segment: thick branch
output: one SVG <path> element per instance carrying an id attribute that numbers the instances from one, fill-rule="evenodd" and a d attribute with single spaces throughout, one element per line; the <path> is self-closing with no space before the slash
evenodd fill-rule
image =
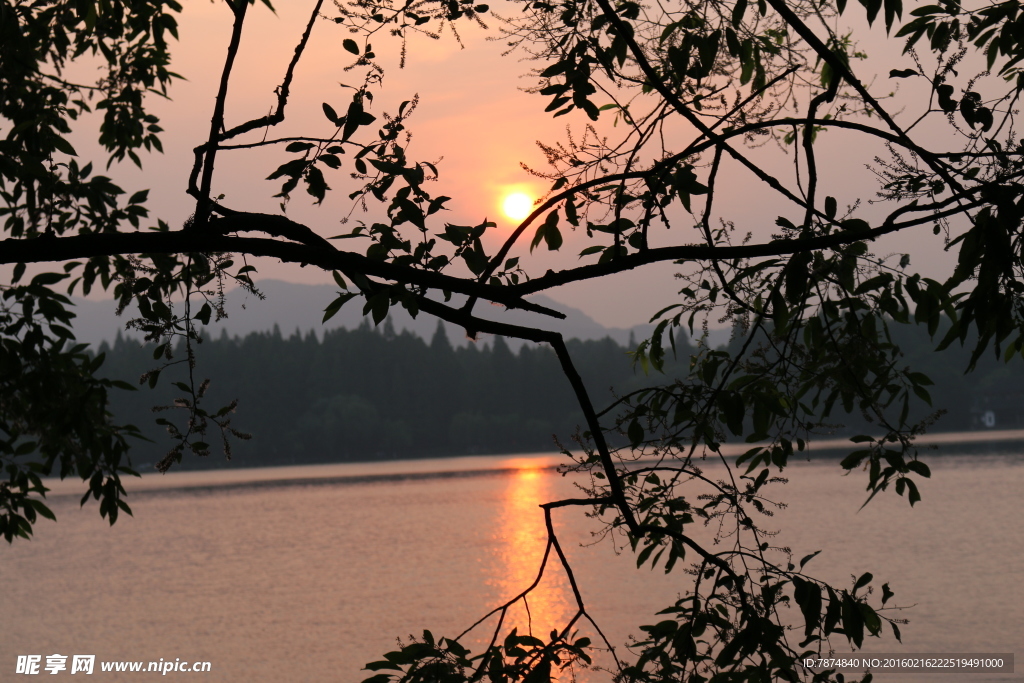
<path id="1" fill-rule="evenodd" d="M 323 0 L 318 0 L 312 12 L 304 32 L 289 64 L 283 81 L 276 91 L 278 100 L 276 110 L 273 114 L 249 121 L 224 132 L 217 138 L 221 141 L 235 137 L 249 131 L 268 126 L 273 126 L 283 121 L 285 117 L 284 112 L 287 104 L 295 69 L 301 57 L 308 42 L 313 27 L 323 4 Z"/>
<path id="2" fill-rule="evenodd" d="M 785 256 L 800 252 L 836 248 L 860 241 L 870 240 L 911 227 L 932 222 L 937 219 L 962 214 L 969 209 L 981 206 L 983 202 L 973 202 L 966 205 L 901 222 L 888 222 L 877 228 L 866 231 L 838 231 L 810 238 L 777 240 L 759 244 L 720 246 L 692 245 L 658 248 L 626 255 L 605 263 L 591 264 L 548 274 L 509 288 L 521 295 L 534 293 L 573 282 L 595 278 L 632 269 L 655 262 L 666 261 L 693 261 L 759 258 Z M 910 210 L 923 210 L 923 207 L 904 207 L 904 213 Z"/>
<path id="3" fill-rule="evenodd" d="M 807 206 L 803 226 L 803 230 L 810 230 L 814 211 L 818 176 L 814 146 L 815 128 L 813 123 L 808 123 L 804 128 L 803 141 L 808 171 L 808 187 L 806 195 Z M 838 91 L 839 79 L 833 78 L 827 89 L 813 98 L 809 106 L 807 119 L 812 122 L 815 118 L 819 106 L 833 101 Z"/>
<path id="4" fill-rule="evenodd" d="M 522 300 L 523 296 L 565 284 L 633 269 L 646 264 L 663 261 L 752 258 L 782 256 L 808 250 L 832 249 L 962 213 L 983 204 L 978 201 L 902 222 L 894 222 L 894 217 L 913 211 L 929 211 L 982 191 L 980 187 L 931 205 L 901 207 L 880 227 L 863 232 L 841 231 L 809 238 L 730 246 L 687 245 L 651 249 L 621 257 L 602 264 L 592 264 L 556 272 L 514 286 L 492 286 L 475 281 L 371 259 L 357 253 L 338 250 L 306 227 L 279 216 L 252 213 L 236 214 L 213 222 L 215 229 L 222 221 L 232 231 L 258 231 L 305 241 L 300 243 L 261 238 L 247 238 L 187 231 L 115 233 L 105 233 L 53 238 L 11 239 L 0 241 L 0 264 L 56 262 L 88 257 L 149 253 L 228 252 L 277 258 L 283 261 L 315 265 L 326 270 L 351 270 L 397 282 L 474 296 L 507 306 L 564 319 L 565 314 Z"/>
<path id="5" fill-rule="evenodd" d="M 560 363 L 564 374 L 570 383 L 584 416 L 598 453 L 615 504 L 631 532 L 636 533 L 638 525 L 626 498 L 601 426 L 585 386 L 571 359 L 561 334 L 533 328 L 480 319 L 463 310 L 456 310 L 439 302 L 421 298 L 418 303 L 422 311 L 465 328 L 472 338 L 479 332 L 522 339 L 549 344 L 553 348 Z"/>
<path id="6" fill-rule="evenodd" d="M 474 281 L 371 259 L 360 254 L 338 250 L 306 227 L 279 216 L 259 214 L 240 214 L 212 222 L 215 229 L 225 223 L 233 231 L 253 230 L 304 241 L 299 243 L 263 238 L 237 237 L 207 232 L 188 231 L 91 234 L 57 238 L 11 239 L 0 241 L 0 264 L 57 262 L 90 257 L 132 254 L 167 254 L 197 252 L 228 252 L 275 258 L 288 262 L 314 265 L 325 270 L 357 271 L 365 275 L 418 286 L 476 296 L 513 308 L 534 312 L 564 320 L 565 314 L 525 300 L 507 288 L 480 285 Z"/>
<path id="7" fill-rule="evenodd" d="M 224 125 L 224 114 L 228 87 L 235 58 L 239 49 L 244 21 L 249 3 L 248 0 L 240 0 L 233 5 L 235 18 L 231 37 L 212 116 L 207 148 L 202 167 L 202 178 L 197 197 L 199 203 L 195 220 L 201 224 L 205 223 L 209 213 L 209 205 L 216 154 L 215 142 Z M 199 160 L 197 156 L 196 165 L 192 173 L 193 179 L 198 171 Z M 191 187 L 195 182 L 189 182 Z"/>
<path id="8" fill-rule="evenodd" d="M 555 508 L 573 506 L 587 506 L 614 505 L 615 501 L 610 497 L 601 497 L 599 498 L 565 499 L 542 504 L 539 506 L 546 510 Z"/>

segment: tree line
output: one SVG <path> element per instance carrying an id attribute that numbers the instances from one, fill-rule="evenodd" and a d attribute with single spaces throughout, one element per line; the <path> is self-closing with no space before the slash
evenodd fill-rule
<path id="1" fill-rule="evenodd" d="M 241 467 L 464 455 L 554 451 L 556 437 L 566 444 L 584 421 L 551 348 L 526 344 L 514 352 L 500 335 L 489 342 L 453 347 L 441 324 L 429 342 L 407 331 L 396 333 L 389 321 L 375 329 L 366 323 L 354 330 L 326 330 L 320 339 L 311 331 L 284 336 L 277 326 L 271 331 L 236 337 L 222 336 L 203 341 L 198 374 L 212 379 L 208 397 L 220 403 L 240 400 L 233 424 L 253 439 L 234 445 L 233 465 Z M 917 327 L 895 326 L 894 339 L 906 362 L 922 370 L 937 382 L 928 389 L 935 410 L 948 410 L 936 420 L 936 431 L 1020 427 L 1018 387 L 1024 382 L 1024 370 L 986 355 L 973 375 L 963 375 L 970 352 L 952 349 L 946 355 L 933 353 L 928 336 Z M 153 443 L 139 442 L 133 449 L 133 462 L 142 468 L 161 459 L 167 442 L 151 415 L 153 406 L 173 406 L 173 382 L 186 379 L 187 355 L 181 344 L 154 390 L 144 386 L 139 392 L 112 391 L 109 405 L 115 424 L 136 424 Z M 661 379 L 646 375 L 631 356 L 632 348 L 609 339 L 567 342 L 582 376 L 600 405 Z M 121 337 L 98 348 L 105 356 L 103 375 L 131 381 L 169 362 L 153 358 L 154 347 Z M 683 378 L 693 356 L 709 352 L 679 333 L 673 353 L 668 342 L 663 373 L 669 378 Z M 872 423 L 855 411 L 822 436 L 871 433 Z M 189 468 L 224 467 L 223 458 L 187 458 L 182 464 Z M 735 331 L 730 344 L 718 348 L 735 354 L 746 338 Z M 986 410 L 995 412 L 996 425 L 983 423 Z"/>
<path id="2" fill-rule="evenodd" d="M 312 331 L 284 336 L 276 325 L 272 331 L 231 338 L 226 335 L 204 341 L 198 374 L 212 379 L 207 398 L 224 403 L 240 399 L 232 424 L 253 438 L 234 445 L 233 460 L 238 467 L 556 450 L 553 434 L 567 441 L 584 420 L 572 400 L 572 389 L 560 374 L 558 360 L 549 348 L 526 344 L 515 353 L 501 336 L 490 342 L 453 347 L 441 324 L 429 342 L 409 332 L 397 333 L 387 324 L 325 331 L 321 341 Z M 134 423 L 155 443 L 139 443 L 133 450 L 133 463 L 144 465 L 158 461 L 167 445 L 150 413 L 152 406 L 173 406 L 173 383 L 187 377 L 186 351 L 181 344 L 154 390 L 142 386 L 139 392 L 112 392 L 109 406 L 116 424 Z M 607 339 L 568 342 L 578 357 L 580 374 L 598 396 L 611 400 L 611 387 L 627 392 L 643 383 L 643 374 L 634 374 L 627 348 Z M 154 347 L 120 337 L 98 349 L 105 354 L 104 375 L 130 381 L 166 364 L 167 359 L 154 359 Z M 223 458 L 186 458 L 183 466 L 224 467 Z M 696 352 L 686 341 L 679 342 L 680 357 Z"/>

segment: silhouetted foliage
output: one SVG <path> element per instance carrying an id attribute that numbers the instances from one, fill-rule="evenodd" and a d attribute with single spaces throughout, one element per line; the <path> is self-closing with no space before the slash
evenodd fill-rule
<path id="1" fill-rule="evenodd" d="M 409 34 L 435 35 L 493 14 L 488 6 L 467 0 L 312 2 L 268 111 L 231 125 L 225 117 L 234 68 L 252 2 L 224 0 L 233 25 L 206 135 L 197 136 L 186 193 L 194 214 L 178 229 L 160 221 L 145 231 L 147 191 L 127 193 L 78 158 L 66 136 L 75 128 L 92 128 L 112 163 L 161 147 L 159 122 L 145 107 L 146 93 L 164 94 L 173 79 L 166 40 L 176 32 L 174 0 L 16 0 L 0 4 L 0 192 L 5 232 L 0 261 L 13 267 L 0 310 L 0 527 L 7 539 L 30 536 L 48 475 L 79 476 L 112 524 L 124 504 L 126 435 L 104 412 L 110 383 L 96 378 L 98 363 L 75 344 L 69 301 L 53 288 L 111 288 L 121 307 L 138 306 L 137 328 L 157 345 L 143 382 L 159 386 L 161 373 L 186 368 L 169 408 L 156 418 L 172 437 L 160 471 L 249 435 L 234 427 L 236 396 L 213 408 L 198 343 L 202 327 L 221 314 L 227 280 L 255 290 L 246 256 L 267 256 L 332 272 L 339 296 L 325 308 L 325 321 L 354 298 L 377 325 L 397 306 L 459 326 L 472 338 L 488 333 L 550 346 L 582 417 L 581 433 L 565 449 L 565 469 L 583 475 L 582 497 L 543 504 L 549 541 L 539 575 L 557 565 L 571 579 L 577 611 L 544 639 L 505 621 L 511 605 L 528 598 L 536 583 L 491 611 L 489 646 L 471 654 L 460 639 L 424 634 L 370 665 L 370 682 L 545 682 L 590 663 L 597 647 L 578 630 L 590 627 L 612 656 L 604 666 L 618 682 L 842 681 L 833 670 L 807 671 L 800 658 L 898 631 L 902 619 L 888 611 L 894 591 L 865 572 L 841 589 L 806 573 L 809 560 L 772 544 L 771 511 L 788 462 L 837 425 L 861 426 L 839 467 L 864 473 L 867 499 L 891 490 L 913 505 L 922 498 L 916 482 L 931 475 L 916 444 L 935 421 L 932 378 L 908 364 L 902 327 L 920 325 L 947 363 L 962 346 L 971 370 L 988 354 L 1009 363 L 1024 354 L 1024 144 L 1017 138 L 1016 108 L 1024 83 L 1024 21 L 1015 0 L 965 6 L 957 0 L 905 9 L 901 1 L 724 0 L 644 5 L 628 0 L 516 0 L 511 16 L 493 18 L 509 51 L 536 61 L 531 90 L 549 114 L 587 117 L 562 142 L 541 143 L 550 167 L 531 170 L 550 190 L 496 251 L 484 237 L 494 224 L 457 225 L 442 218 L 456 199 L 431 193 L 439 166 L 410 158 L 408 127 L 418 96 L 382 113 L 373 100 L 384 79 L 374 50 L 405 50 Z M 654 314 L 655 332 L 631 353 L 651 379 L 598 410 L 563 335 L 536 326 L 484 319 L 475 312 L 480 301 L 559 318 L 528 295 L 660 262 L 677 263 L 681 279 L 676 303 Z M 552 511 L 582 507 L 638 561 L 681 574 L 680 595 L 627 651 L 603 640 L 556 535 Z M 399 449 L 416 438 L 391 409 L 412 401 L 399 390 L 406 378 L 430 379 L 425 366 L 409 367 L 399 381 L 400 353 L 386 365 L 372 366 L 374 391 L 387 391 L 389 406 L 340 388 L 308 401 L 305 426 L 364 448 L 375 420 Z M 349 87 L 301 105 L 317 115 L 321 128 L 276 138 L 271 131 L 285 120 L 293 79 L 313 30 L 332 30 Z M 438 422 L 466 436 L 512 428 L 492 394 L 513 391 L 518 379 L 505 373 L 511 354 L 499 347 L 448 359 L 493 388 L 476 396 L 478 407 Z M 258 148 L 284 150 L 268 171 L 280 201 L 277 214 L 253 211 L 256 188 L 231 202 L 218 193 L 223 158 Z M 303 196 L 320 206 L 335 185 L 368 214 L 336 236 L 288 218 L 287 205 Z M 930 238 L 957 254 L 957 263 L 937 280 L 910 271 L 911 254 L 877 255 L 871 245 L 891 233 Z M 709 318 L 730 322 L 743 331 L 727 349 L 693 348 L 681 378 L 662 377 L 672 340 Z M 864 54 L 844 22 L 856 15 L 900 43 L 904 54 L 878 78 L 857 76 Z M 754 182 L 779 201 L 750 216 L 738 235 L 721 198 L 723 184 L 743 196 Z M 317 342 L 300 336 L 297 355 L 273 356 L 255 340 L 265 372 L 300 374 Z M 536 248 L 561 251 L 571 230 L 588 244 L 560 270 L 537 271 L 528 257 Z M 852 164 L 868 164 L 879 180 L 875 197 L 864 197 L 842 175 Z M 68 81 L 67 66 L 84 55 L 98 59 L 102 77 L 93 85 Z M 701 468 L 705 458 L 720 460 L 728 475 L 713 481 Z M 22 280 L 35 263 L 63 263 L 63 269 Z M 726 440 L 750 446 L 734 461 L 721 454 Z M 840 133 L 854 142 L 840 153 L 821 142 Z M 693 539 L 696 524 L 715 530 L 711 545 Z M 53 395 L 79 402 L 64 413 Z M 416 340 L 385 340 L 410 352 Z"/>

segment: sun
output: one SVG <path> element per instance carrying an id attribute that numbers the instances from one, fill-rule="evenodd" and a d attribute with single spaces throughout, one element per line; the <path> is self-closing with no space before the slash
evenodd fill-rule
<path id="1" fill-rule="evenodd" d="M 526 218 L 531 212 L 533 208 L 533 199 L 525 193 L 518 192 L 507 195 L 502 203 L 502 208 L 507 217 L 517 221 L 520 221 Z"/>

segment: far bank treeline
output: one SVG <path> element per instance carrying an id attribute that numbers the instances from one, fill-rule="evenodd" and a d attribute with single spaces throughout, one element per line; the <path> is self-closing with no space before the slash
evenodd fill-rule
<path id="1" fill-rule="evenodd" d="M 312 333 L 283 335 L 277 330 L 233 338 L 223 335 L 198 345 L 197 379 L 210 378 L 209 405 L 219 405 L 239 399 L 233 426 L 254 436 L 247 442 L 234 441 L 232 466 L 241 467 L 459 455 L 555 451 L 555 435 L 567 445 L 583 419 L 551 349 L 526 344 L 514 353 L 503 338 L 453 348 L 440 325 L 429 342 L 407 332 L 396 334 L 388 323 L 379 328 L 324 331 L 322 340 Z M 992 358 L 983 359 L 975 373 L 964 375 L 968 354 L 933 354 L 928 338 L 906 327 L 906 337 L 896 341 L 906 354 L 906 361 L 928 373 L 937 384 L 930 388 L 934 407 L 947 409 L 932 431 L 1023 427 L 1024 374 Z M 628 349 L 607 338 L 599 341 L 569 341 L 569 349 L 598 407 L 653 380 L 633 365 Z M 169 449 L 168 438 L 154 422 L 153 406 L 170 404 L 176 394 L 169 384 L 185 378 L 184 362 L 165 369 L 156 388 L 111 392 L 110 409 L 116 424 L 134 423 L 154 442 L 133 447 L 132 464 L 146 470 Z M 120 338 L 112 345 L 103 344 L 98 350 L 106 355 L 102 374 L 136 384 L 141 375 L 162 365 L 153 358 L 153 347 Z M 687 339 L 676 339 L 676 355 L 668 354 L 665 374 L 682 378 L 696 349 Z M 857 414 L 834 414 L 835 436 L 872 431 L 872 426 Z M 223 456 L 186 457 L 182 468 L 225 467 Z M 183 360 L 185 349 L 176 349 L 175 360 Z"/>
<path id="2" fill-rule="evenodd" d="M 207 396 L 211 407 L 239 399 L 232 426 L 253 436 L 249 442 L 233 439 L 232 466 L 256 466 L 474 454 L 555 451 L 554 433 L 567 442 L 584 419 L 552 351 L 546 347 L 524 346 L 514 353 L 502 337 L 454 348 L 440 325 L 429 342 L 408 332 L 395 333 L 388 321 L 378 329 L 365 324 L 356 330 L 325 330 L 320 341 L 312 332 L 284 335 L 278 330 L 232 338 L 222 335 L 197 345 L 196 380 L 212 379 Z M 169 385 L 186 377 L 184 363 L 165 369 L 155 390 L 112 391 L 110 405 L 115 422 L 136 424 L 155 443 L 140 443 L 133 448 L 132 463 L 143 468 L 158 461 L 169 448 L 168 438 L 154 422 L 153 406 L 169 404 L 179 393 Z M 612 401 L 611 387 L 624 392 L 644 384 L 643 372 L 634 373 L 626 348 L 608 340 L 569 342 L 580 373 L 600 405 Z M 98 350 L 107 354 L 102 373 L 137 385 L 139 376 L 166 363 L 153 359 L 153 347 L 120 338 L 111 346 L 104 344 Z M 210 432 L 213 455 L 207 458 L 186 457 L 182 467 L 224 467 L 215 434 Z M 685 343 L 680 348 L 680 360 L 696 352 Z M 184 348 L 177 348 L 173 360 L 184 359 Z M 173 409 L 158 416 L 180 419 Z"/>

